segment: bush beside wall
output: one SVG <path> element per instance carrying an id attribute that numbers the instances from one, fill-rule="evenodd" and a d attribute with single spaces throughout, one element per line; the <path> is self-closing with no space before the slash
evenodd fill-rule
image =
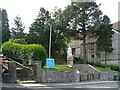
<path id="1" fill-rule="evenodd" d="M 12 42 L 7 42 L 2 45 L 2 50 L 3 54 L 7 57 L 15 60 L 19 62 L 25 64 L 29 64 L 27 63 L 31 61 L 32 64 L 34 61 L 40 61 L 38 60 L 42 61 L 43 65 L 45 65 L 45 61 L 47 56 L 47 53 L 43 46 L 42 46 L 38 44 L 28 44 L 30 45 L 26 44 L 20 44 Z"/>
<path id="2" fill-rule="evenodd" d="M 112 64 L 107 64 L 107 68 L 108 67 L 112 70 L 119 71 L 120 70 L 118 65 Z M 91 65 L 100 67 L 105 68 L 105 64 L 99 63 L 101 62 L 95 62 L 97 63 L 93 62 L 88 63 L 91 64 Z"/>

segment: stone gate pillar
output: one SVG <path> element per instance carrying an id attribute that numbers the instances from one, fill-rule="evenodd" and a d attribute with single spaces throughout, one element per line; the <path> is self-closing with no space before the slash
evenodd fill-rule
<path id="1" fill-rule="evenodd" d="M 74 82 L 79 82 L 80 80 L 80 73 L 74 66 L 73 68 L 74 78 Z"/>
<path id="2" fill-rule="evenodd" d="M 9 74 L 9 82 L 12 83 L 16 83 L 16 62 L 12 61 L 8 63 L 8 67 L 9 71 L 8 70 Z"/>
<path id="3" fill-rule="evenodd" d="M 34 69 L 35 73 L 35 80 L 40 83 L 42 83 L 42 61 L 37 61 L 36 60 Z"/>
<path id="4" fill-rule="evenodd" d="M 2 64 L 0 64 L 0 90 L 2 89 Z"/>

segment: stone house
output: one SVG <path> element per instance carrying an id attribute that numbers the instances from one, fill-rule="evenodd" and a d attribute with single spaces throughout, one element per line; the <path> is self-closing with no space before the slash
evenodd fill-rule
<path id="1" fill-rule="evenodd" d="M 112 37 L 112 45 L 113 49 L 114 49 L 112 53 L 107 53 L 107 63 L 110 64 L 116 64 L 118 65 L 119 60 L 120 62 L 120 26 L 119 28 L 120 22 L 118 22 L 113 24 L 113 29 L 114 33 Z M 93 62 L 100 61 L 103 63 L 104 63 L 105 59 L 104 60 L 105 55 L 104 57 L 104 52 L 100 52 L 97 50 L 97 46 L 96 43 L 97 39 L 92 37 L 87 38 L 89 37 L 87 37 L 86 42 L 87 46 L 86 44 L 87 52 L 87 56 L 88 62 L 95 61 Z M 70 46 L 72 48 L 73 52 L 73 54 L 75 57 L 79 57 L 83 58 L 83 50 L 82 43 L 76 44 L 71 44 L 73 43 L 67 45 Z"/>

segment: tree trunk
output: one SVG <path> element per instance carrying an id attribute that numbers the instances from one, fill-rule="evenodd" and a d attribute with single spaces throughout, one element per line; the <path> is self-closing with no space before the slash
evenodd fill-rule
<path id="1" fill-rule="evenodd" d="M 83 61 L 85 65 L 87 62 L 87 57 L 86 44 L 86 34 L 85 23 L 83 25 Z"/>
<path id="2" fill-rule="evenodd" d="M 105 50 L 105 68 L 107 68 L 107 52 Z"/>

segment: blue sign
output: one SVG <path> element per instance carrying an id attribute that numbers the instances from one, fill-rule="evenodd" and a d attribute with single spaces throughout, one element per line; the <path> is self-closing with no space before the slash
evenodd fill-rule
<path id="1" fill-rule="evenodd" d="M 46 64 L 47 68 L 54 68 L 54 59 L 52 58 L 46 58 Z"/>

